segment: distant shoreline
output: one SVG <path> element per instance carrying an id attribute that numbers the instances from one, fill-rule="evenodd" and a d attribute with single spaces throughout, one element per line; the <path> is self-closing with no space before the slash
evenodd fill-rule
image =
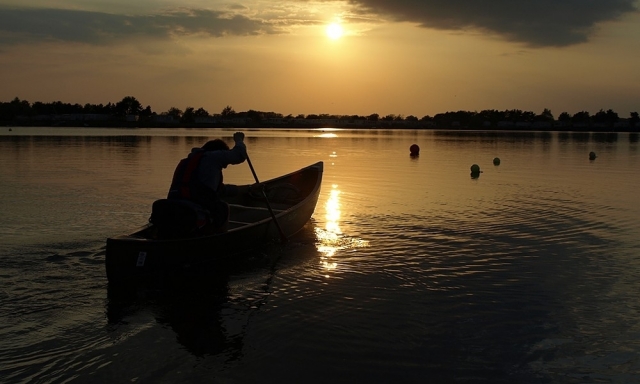
<path id="1" fill-rule="evenodd" d="M 432 123 L 397 121 L 384 121 L 357 123 L 345 121 L 301 121 L 297 119 L 291 122 L 273 121 L 252 122 L 244 121 L 231 121 L 227 119 L 219 122 L 195 123 L 147 121 L 101 120 L 103 121 L 71 120 L 58 119 L 54 121 L 46 121 L 20 120 L 0 123 L 7 128 L 17 127 L 78 128 L 146 128 L 150 129 L 191 128 L 206 129 L 210 128 L 253 129 L 267 128 L 272 129 L 351 129 L 356 130 L 379 129 L 451 130 L 490 131 L 556 131 L 579 132 L 627 132 L 636 133 L 640 132 L 640 124 L 601 124 L 596 123 L 586 124 L 556 123 L 550 124 L 511 122 L 500 122 L 500 124 L 486 124 L 472 126 L 459 124 L 448 124 L 436 125 Z"/>
<path id="2" fill-rule="evenodd" d="M 631 111 L 628 118 L 621 117 L 614 111 L 600 109 L 595 115 L 583 110 L 574 114 L 563 112 L 556 117 L 546 108 L 540 113 L 515 109 L 508 110 L 453 111 L 422 117 L 389 114 L 384 116 L 374 113 L 367 116 L 351 115 L 312 114 L 286 115 L 280 113 L 251 110 L 237 113 L 231 106 L 227 106 L 219 113 L 211 114 L 203 108 L 187 107 L 184 111 L 174 107 L 159 114 L 153 111 L 150 106 L 144 107 L 134 96 L 125 96 L 120 102 L 105 104 L 71 104 L 58 101 L 49 103 L 37 102 L 33 103 L 15 98 L 9 102 L 0 102 L 0 126 L 83 127 L 164 128 L 322 128 L 361 129 L 430 129 L 475 130 L 564 131 L 640 132 L 640 113 Z"/>

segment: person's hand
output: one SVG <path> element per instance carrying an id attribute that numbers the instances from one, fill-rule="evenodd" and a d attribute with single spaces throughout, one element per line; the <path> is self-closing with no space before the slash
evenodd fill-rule
<path id="1" fill-rule="evenodd" d="M 245 136 L 243 132 L 235 132 L 233 136 L 234 141 L 237 142 L 243 142 Z"/>

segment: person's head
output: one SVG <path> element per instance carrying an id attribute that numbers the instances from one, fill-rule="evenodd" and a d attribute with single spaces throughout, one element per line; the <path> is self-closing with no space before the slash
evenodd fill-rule
<path id="1" fill-rule="evenodd" d="M 207 142 L 202 146 L 202 150 L 206 151 L 229 150 L 227 143 L 220 139 L 215 139 Z"/>

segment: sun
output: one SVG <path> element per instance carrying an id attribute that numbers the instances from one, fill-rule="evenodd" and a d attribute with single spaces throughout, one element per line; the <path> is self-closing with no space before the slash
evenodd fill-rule
<path id="1" fill-rule="evenodd" d="M 331 39 L 334 40 L 340 39 L 343 35 L 344 31 L 341 25 L 337 23 L 332 23 L 327 26 L 326 31 L 327 36 Z"/>

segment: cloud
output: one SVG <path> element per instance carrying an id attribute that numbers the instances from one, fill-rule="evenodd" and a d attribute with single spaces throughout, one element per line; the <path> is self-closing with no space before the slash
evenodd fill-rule
<path id="1" fill-rule="evenodd" d="M 274 27 L 268 23 L 241 15 L 202 9 L 183 9 L 160 14 L 148 15 L 123 15 L 89 11 L 57 9 L 13 8 L 0 10 L 0 45 L 8 45 L 24 43 L 61 41 L 103 45 L 140 37 L 147 37 L 165 39 L 182 35 L 202 35 L 216 37 L 228 35 L 254 35 L 274 32 Z"/>
<path id="2" fill-rule="evenodd" d="M 169 39 L 176 36 L 201 35 L 215 37 L 230 35 L 253 35 L 277 33 L 286 33 L 289 27 L 321 23 L 316 10 L 338 6 L 346 20 L 370 23 L 382 19 L 415 23 L 425 28 L 455 31 L 479 31 L 499 36 L 507 40 L 534 47 L 555 46 L 562 47 L 586 42 L 594 33 L 599 24 L 617 19 L 629 13 L 636 12 L 635 0 L 370 0 L 292 0 L 279 3 L 271 3 L 265 8 L 256 3 L 252 7 L 242 3 L 226 3 L 223 11 L 203 9 L 181 9 L 163 13 L 127 15 L 85 10 L 0 7 L 0 46 L 24 43 L 54 41 L 76 42 L 101 45 L 139 38 Z"/>
<path id="3" fill-rule="evenodd" d="M 501 36 L 505 39 L 536 47 L 547 46 L 566 46 L 586 42 L 599 23 L 615 20 L 627 13 L 635 12 L 634 0 L 458 0 L 350 0 L 351 3 L 357 5 L 370 12 L 388 16 L 397 21 L 417 22 L 421 27 L 445 30 L 481 30 Z"/>

